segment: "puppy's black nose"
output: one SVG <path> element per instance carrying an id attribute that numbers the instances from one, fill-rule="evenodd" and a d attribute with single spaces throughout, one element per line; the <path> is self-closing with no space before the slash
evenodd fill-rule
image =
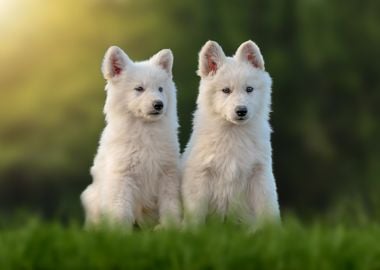
<path id="1" fill-rule="evenodd" d="M 246 116 L 246 115 L 248 111 L 246 106 L 237 106 L 235 109 L 236 114 L 240 117 L 242 117 Z"/>
<path id="2" fill-rule="evenodd" d="M 154 101 L 152 105 L 153 105 L 153 108 L 157 111 L 161 111 L 163 109 L 164 105 L 162 101 L 158 100 L 157 100 L 155 101 Z"/>

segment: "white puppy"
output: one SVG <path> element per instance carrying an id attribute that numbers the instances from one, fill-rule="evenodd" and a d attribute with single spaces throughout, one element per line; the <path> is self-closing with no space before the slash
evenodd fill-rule
<path id="1" fill-rule="evenodd" d="M 191 225 L 203 223 L 208 214 L 214 213 L 224 219 L 227 215 L 231 215 L 254 229 L 264 221 L 279 221 L 279 208 L 275 181 L 272 171 L 272 165 L 269 116 L 271 100 L 271 78 L 264 68 L 263 58 L 257 45 L 250 40 L 240 45 L 234 57 L 226 57 L 222 49 L 216 42 L 208 41 L 203 47 L 199 56 L 199 67 L 198 74 L 201 78 L 196 111 L 194 115 L 193 132 L 182 159 L 183 180 L 182 187 L 182 192 L 185 211 L 185 225 Z"/>
<path id="2" fill-rule="evenodd" d="M 176 103 L 176 89 L 172 79 L 172 72 L 173 56 L 171 51 L 167 49 L 162 50 L 147 61 L 139 62 L 134 62 L 119 48 L 114 46 L 109 48 L 105 55 L 102 67 L 102 71 L 107 82 L 106 88 L 107 94 L 104 110 L 106 117 L 106 126 L 101 137 L 98 150 L 91 171 L 93 181 L 80 196 L 86 213 L 86 225 L 96 224 L 104 218 L 112 224 L 122 224 L 129 228 L 135 223 L 143 224 L 148 220 L 157 222 L 158 217 L 161 225 L 167 225 L 171 222 L 179 222 L 181 209 L 180 202 L 179 147 L 177 135 L 178 125 Z"/>

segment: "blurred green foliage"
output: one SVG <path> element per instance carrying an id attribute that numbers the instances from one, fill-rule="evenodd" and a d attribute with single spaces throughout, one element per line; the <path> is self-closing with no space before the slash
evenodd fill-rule
<path id="1" fill-rule="evenodd" d="M 163 1 L 143 0 L 136 1 L 118 0 L 54 1 L 0 0 L 2 8 L 0 22 L 1 43 L 0 48 L 0 207 L 4 213 L 20 207 L 41 212 L 49 216 L 71 216 L 80 214 L 79 193 L 91 181 L 88 171 L 95 153 L 99 136 L 104 124 L 102 109 L 105 95 L 100 66 L 104 52 L 111 45 L 119 45 L 134 60 L 146 59 L 162 48 L 172 48 L 175 57 L 174 77 L 178 90 L 178 105 L 180 120 L 180 141 L 183 149 L 189 137 L 199 78 L 195 75 L 198 51 L 207 40 L 212 39 L 220 43 L 228 56 L 232 55 L 242 42 L 251 39 L 259 44 L 266 62 L 266 68 L 274 79 L 272 124 L 273 128 L 274 170 L 278 184 L 281 203 L 285 208 L 301 211 L 326 209 L 334 200 L 356 196 L 365 199 L 380 191 L 380 124 L 380 81 L 380 2 L 375 0 L 341 2 L 337 0 L 252 0 Z"/>

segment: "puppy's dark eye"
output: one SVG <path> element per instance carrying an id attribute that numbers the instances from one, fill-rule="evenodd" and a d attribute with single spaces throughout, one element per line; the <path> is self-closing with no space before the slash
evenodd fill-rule
<path id="1" fill-rule="evenodd" d="M 250 86 L 249 86 L 247 87 L 246 88 L 246 92 L 249 93 L 253 92 L 254 88 Z"/>
<path id="2" fill-rule="evenodd" d="M 158 88 L 159 92 L 162 92 L 164 90 L 162 89 L 164 88 L 160 87 Z"/>
<path id="3" fill-rule="evenodd" d="M 143 92 L 144 90 L 145 89 L 141 86 L 139 86 L 133 89 L 139 92 Z"/>
<path id="4" fill-rule="evenodd" d="M 222 91 L 222 92 L 226 94 L 230 94 L 232 92 L 230 88 L 226 87 L 227 88 L 223 88 Z"/>

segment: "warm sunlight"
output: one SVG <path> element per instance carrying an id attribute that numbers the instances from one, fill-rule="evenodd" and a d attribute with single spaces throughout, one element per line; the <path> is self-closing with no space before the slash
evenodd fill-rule
<path id="1" fill-rule="evenodd" d="M 14 11 L 14 6 L 15 8 L 16 1 L 8 0 L 0 0 L 0 20 L 1 24 L 7 19 L 12 16 L 12 12 Z"/>
<path id="2" fill-rule="evenodd" d="M 20 18 L 22 18 L 20 14 L 22 10 L 20 7 L 22 5 L 20 4 L 21 0 L 0 0 L 0 30 L 3 35 L 6 32 L 12 31 L 13 26 L 17 23 Z"/>

